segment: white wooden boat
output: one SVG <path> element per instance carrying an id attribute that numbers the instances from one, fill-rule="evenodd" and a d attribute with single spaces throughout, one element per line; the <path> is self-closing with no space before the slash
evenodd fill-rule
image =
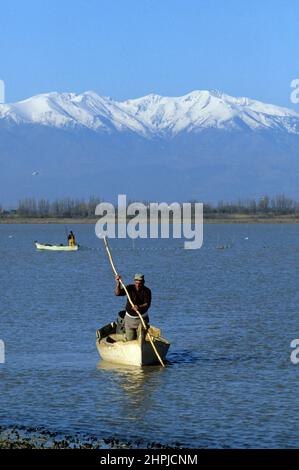
<path id="1" fill-rule="evenodd" d="M 159 361 L 146 334 L 139 327 L 137 340 L 126 341 L 124 335 L 116 333 L 117 324 L 113 322 L 96 331 L 96 346 L 101 358 L 105 361 L 113 363 L 120 364 L 139 366 L 158 364 Z M 157 350 L 163 362 L 170 346 L 168 341 L 162 337 L 159 329 L 150 326 L 148 331 L 151 336 Z"/>
<path id="2" fill-rule="evenodd" d="M 66 245 L 59 245 L 43 244 L 36 242 L 35 241 L 35 245 L 38 250 L 60 251 L 78 251 L 79 247 L 79 245 L 70 246 Z"/>

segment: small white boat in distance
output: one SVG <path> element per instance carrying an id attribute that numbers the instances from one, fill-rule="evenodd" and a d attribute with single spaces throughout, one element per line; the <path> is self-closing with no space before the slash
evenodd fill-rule
<path id="1" fill-rule="evenodd" d="M 58 251 L 78 251 L 79 247 L 79 245 L 70 246 L 66 245 L 59 245 L 43 244 L 36 242 L 34 242 L 37 249 L 39 250 Z"/>
<path id="2" fill-rule="evenodd" d="M 161 333 L 159 329 L 152 326 L 149 327 L 147 335 L 140 327 L 138 331 L 138 336 L 136 340 L 126 341 L 124 335 L 116 333 L 117 324 L 113 322 L 96 331 L 96 346 L 101 358 L 105 361 L 118 364 L 141 366 L 159 364 L 159 361 L 148 338 L 148 334 L 150 334 L 158 352 L 163 361 L 164 361 L 169 348 L 170 344 L 167 340 L 161 337 Z"/>

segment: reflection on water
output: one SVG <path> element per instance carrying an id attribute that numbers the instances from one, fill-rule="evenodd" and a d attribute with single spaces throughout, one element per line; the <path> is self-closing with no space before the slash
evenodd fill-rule
<path id="1" fill-rule="evenodd" d="M 160 364 L 154 365 L 148 365 L 143 367 L 131 365 L 118 364 L 102 360 L 100 360 L 97 365 L 97 369 L 100 369 L 108 371 L 113 371 L 118 373 L 121 375 L 126 375 L 134 377 L 138 377 L 142 379 L 150 374 L 163 369 L 163 368 Z"/>
<path id="2" fill-rule="evenodd" d="M 118 396 L 121 391 L 121 401 L 125 414 L 129 414 L 128 419 L 139 420 L 142 416 L 152 405 L 152 395 L 160 385 L 160 377 L 164 370 L 162 366 L 158 365 L 141 367 L 128 365 L 115 364 L 101 360 L 97 365 L 97 370 L 106 372 L 103 379 L 109 380 L 113 385 L 109 392 Z"/>

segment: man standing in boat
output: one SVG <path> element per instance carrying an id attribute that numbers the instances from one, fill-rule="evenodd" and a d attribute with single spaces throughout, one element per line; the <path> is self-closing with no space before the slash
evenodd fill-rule
<path id="1" fill-rule="evenodd" d="M 137 331 L 140 321 L 137 311 L 140 313 L 143 319 L 146 324 L 149 322 L 149 318 L 147 312 L 151 304 L 151 290 L 144 285 L 144 275 L 140 273 L 136 273 L 134 277 L 134 284 L 127 285 L 126 287 L 134 305 L 134 309 L 128 300 L 127 300 L 125 316 L 124 321 L 125 329 L 125 333 L 127 341 L 136 339 L 137 335 Z M 115 296 L 126 296 L 125 290 L 121 287 L 120 280 L 121 279 L 118 274 L 116 277 L 117 284 L 115 288 Z"/>
<path id="2" fill-rule="evenodd" d="M 74 233 L 71 230 L 70 233 L 68 236 L 68 245 L 70 246 L 74 246 L 76 245 Z"/>

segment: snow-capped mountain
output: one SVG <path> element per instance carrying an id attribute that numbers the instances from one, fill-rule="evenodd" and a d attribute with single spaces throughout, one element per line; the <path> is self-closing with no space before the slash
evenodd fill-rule
<path id="1" fill-rule="evenodd" d="M 19 124 L 40 124 L 60 128 L 81 126 L 99 132 L 133 132 L 145 137 L 169 135 L 175 136 L 182 132 L 199 132 L 204 129 L 213 128 L 235 130 L 249 129 L 253 130 L 274 129 L 285 130 L 291 133 L 299 134 L 299 114 L 292 110 L 268 104 L 242 97 L 236 98 L 217 91 L 195 91 L 181 97 L 164 97 L 152 94 L 141 98 L 118 102 L 106 97 L 102 97 L 93 92 L 86 92 L 80 95 L 69 93 L 51 93 L 38 95 L 20 102 L 13 104 L 0 105 L 0 118 L 9 121 Z"/>
<path id="2" fill-rule="evenodd" d="M 38 95 L 17 103 L 0 105 L 0 204 L 14 204 L 21 198 L 34 196 L 52 198 L 68 196 L 75 197 L 87 197 L 92 193 L 108 200 L 123 192 L 133 199 L 175 201 L 193 199 L 208 201 L 254 197 L 265 194 L 274 195 L 282 192 L 299 200 L 299 114 L 292 110 L 246 98 L 237 98 L 215 91 L 195 91 L 181 97 L 164 97 L 152 94 L 141 98 L 118 102 L 90 91 L 79 95 L 71 93 L 51 93 Z"/>

